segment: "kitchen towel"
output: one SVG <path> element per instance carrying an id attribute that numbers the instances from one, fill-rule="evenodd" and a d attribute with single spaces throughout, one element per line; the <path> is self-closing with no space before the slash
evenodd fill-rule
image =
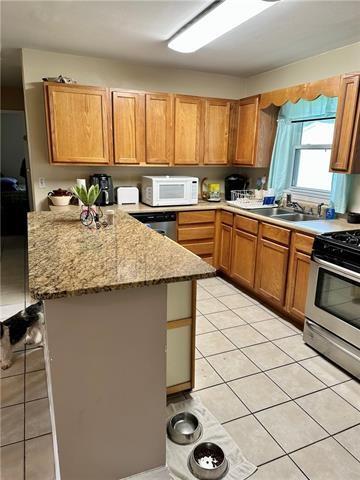
<path id="1" fill-rule="evenodd" d="M 227 474 L 223 478 L 226 480 L 245 480 L 258 469 L 258 468 L 246 460 L 239 448 L 227 432 L 211 413 L 205 408 L 199 399 L 190 399 L 176 403 L 169 404 L 167 408 L 167 414 L 168 420 L 177 413 L 184 411 L 188 411 L 196 415 L 202 425 L 203 429 L 202 435 L 198 441 L 190 445 L 178 445 L 167 438 L 167 465 L 173 480 L 194 480 L 195 478 L 190 471 L 188 465 L 188 457 L 193 448 L 199 443 L 209 441 L 218 444 L 223 450 L 229 462 L 229 469 Z"/>

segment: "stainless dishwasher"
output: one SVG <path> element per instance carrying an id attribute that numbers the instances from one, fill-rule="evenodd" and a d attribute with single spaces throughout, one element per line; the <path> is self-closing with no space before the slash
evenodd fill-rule
<path id="1" fill-rule="evenodd" d="M 166 236 L 175 241 L 176 241 L 176 212 L 163 212 L 135 213 L 130 215 L 134 218 L 161 234 Z"/>

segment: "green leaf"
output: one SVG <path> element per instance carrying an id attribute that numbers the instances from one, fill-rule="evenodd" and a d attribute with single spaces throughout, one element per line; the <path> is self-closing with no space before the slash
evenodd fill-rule
<path id="1" fill-rule="evenodd" d="M 99 195 L 100 191 L 100 189 L 98 185 L 91 185 L 88 190 L 85 186 L 81 185 L 81 186 L 77 185 L 73 187 L 72 186 L 72 191 L 75 197 L 79 199 L 84 205 L 90 206 L 94 204 Z"/>

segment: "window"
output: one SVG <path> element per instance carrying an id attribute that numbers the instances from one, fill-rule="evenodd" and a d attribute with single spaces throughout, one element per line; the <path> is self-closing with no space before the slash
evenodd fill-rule
<path id="1" fill-rule="evenodd" d="M 325 119 L 311 120 L 299 122 L 299 132 L 298 136 L 299 144 L 295 146 L 292 181 L 291 189 L 293 193 L 299 193 L 304 195 L 327 198 L 331 189 L 332 175 L 329 170 L 332 142 L 334 130 L 335 118 L 327 118 Z"/>

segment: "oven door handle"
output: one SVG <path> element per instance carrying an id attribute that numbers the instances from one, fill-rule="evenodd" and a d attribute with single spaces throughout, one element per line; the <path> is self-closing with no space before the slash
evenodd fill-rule
<path id="1" fill-rule="evenodd" d="M 331 263 L 327 261 L 321 259 L 315 255 L 313 255 L 313 260 L 318 264 L 323 266 L 327 268 L 335 273 L 341 273 L 346 277 L 354 280 L 358 282 L 360 281 L 360 274 L 358 274 L 345 268 Z"/>
<path id="2" fill-rule="evenodd" d="M 311 330 L 317 335 L 318 335 L 324 339 L 329 343 L 340 350 L 353 358 L 354 360 L 359 361 L 359 357 L 356 355 L 349 349 L 344 348 L 339 342 L 334 341 L 331 337 L 334 336 L 330 333 L 328 334 L 324 334 L 323 331 L 324 329 L 308 319 L 306 319 L 307 327 L 308 325 L 309 330 Z"/>

